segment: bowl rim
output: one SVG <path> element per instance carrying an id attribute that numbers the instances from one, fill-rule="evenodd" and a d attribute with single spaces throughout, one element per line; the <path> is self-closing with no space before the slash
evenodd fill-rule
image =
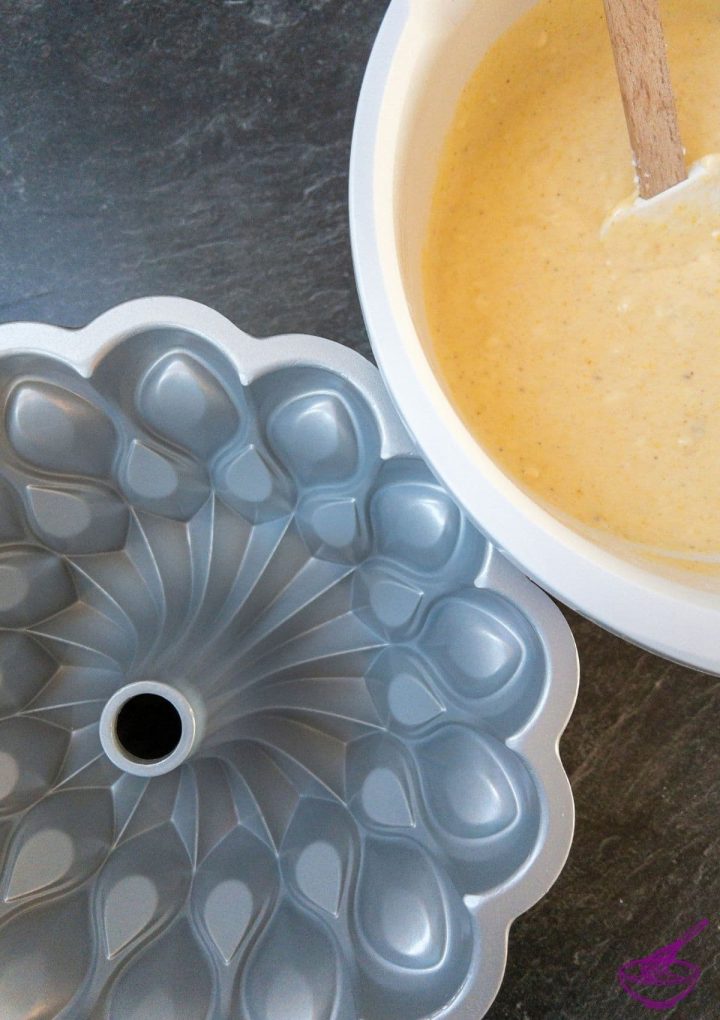
<path id="1" fill-rule="evenodd" d="M 371 54 L 360 94 L 353 133 L 349 183 L 350 235 L 359 297 L 374 354 L 396 407 L 427 461 L 467 513 L 517 567 L 567 605 L 616 634 L 666 658 L 703 671 L 720 674 L 720 595 L 663 577 L 593 543 L 546 511 L 499 469 L 471 435 L 443 391 L 431 367 L 412 320 L 398 259 L 395 229 L 394 164 L 400 150 L 400 134 L 388 118 L 402 115 L 403 97 L 391 93 L 390 80 L 401 42 L 416 8 L 407 0 L 391 0 Z"/>

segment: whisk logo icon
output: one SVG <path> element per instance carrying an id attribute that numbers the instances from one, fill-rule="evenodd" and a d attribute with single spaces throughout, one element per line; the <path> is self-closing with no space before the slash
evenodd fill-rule
<path id="1" fill-rule="evenodd" d="M 676 940 L 656 950 L 648 956 L 628 961 L 621 965 L 617 973 L 618 982 L 628 995 L 649 1009 L 671 1009 L 693 990 L 700 978 L 702 971 L 700 965 L 677 958 L 680 950 L 710 925 L 708 919 L 702 919 Z"/>

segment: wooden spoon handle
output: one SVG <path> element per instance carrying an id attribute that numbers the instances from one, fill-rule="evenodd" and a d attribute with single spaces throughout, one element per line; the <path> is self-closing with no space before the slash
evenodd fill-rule
<path id="1" fill-rule="evenodd" d="M 659 0 L 604 0 L 606 16 L 639 184 L 641 198 L 649 198 L 686 179 L 687 175 L 668 66 L 665 42 L 659 10 Z"/>

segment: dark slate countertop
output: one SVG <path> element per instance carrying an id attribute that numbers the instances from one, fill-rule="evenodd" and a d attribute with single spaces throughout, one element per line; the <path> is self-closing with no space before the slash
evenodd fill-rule
<path id="1" fill-rule="evenodd" d="M 353 115 L 362 72 L 386 2 L 377 0 L 0 0 L 0 321 L 34 319 L 79 326 L 121 300 L 149 294 L 176 294 L 206 302 L 255 335 L 301 330 L 339 339 L 367 355 L 369 348 L 353 283 L 347 223 L 347 171 Z M 611 1020 L 654 1015 L 619 990 L 614 974 L 621 963 L 673 940 L 700 917 L 712 924 L 684 955 L 704 968 L 700 985 L 671 1015 L 704 1020 L 720 1017 L 720 751 L 720 680 L 668 664 L 567 613 L 578 644 L 583 673 L 578 704 L 560 747 L 576 798 L 577 831 L 569 862 L 551 893 L 512 927 L 507 975 L 489 1020 Z"/>

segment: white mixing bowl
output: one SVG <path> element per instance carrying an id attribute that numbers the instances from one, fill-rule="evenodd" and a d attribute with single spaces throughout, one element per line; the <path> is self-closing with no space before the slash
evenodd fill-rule
<path id="1" fill-rule="evenodd" d="M 489 46 L 534 0 L 392 0 L 371 55 L 357 111 L 350 171 L 350 214 L 355 268 L 360 296 L 375 355 L 397 407 L 431 465 L 466 510 L 520 568 L 565 603 L 610 630 L 665 657 L 720 674 L 720 577 L 708 568 L 692 570 L 673 560 L 650 559 L 634 547 L 576 528 L 552 515 L 521 490 L 487 455 L 462 422 L 434 371 L 421 290 L 420 258 L 439 153 L 461 90 Z"/>

